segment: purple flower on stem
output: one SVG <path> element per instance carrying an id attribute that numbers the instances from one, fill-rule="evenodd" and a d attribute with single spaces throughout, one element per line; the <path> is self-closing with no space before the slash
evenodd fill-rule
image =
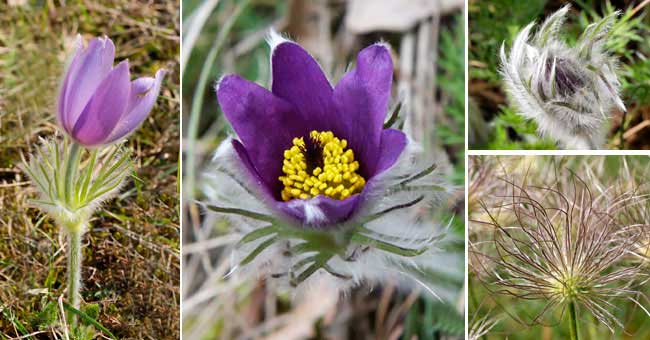
<path id="1" fill-rule="evenodd" d="M 155 78 L 144 77 L 131 81 L 128 60 L 123 61 L 113 68 L 116 47 L 108 37 L 93 38 L 84 49 L 82 36 L 78 35 L 76 51 L 67 69 L 59 95 L 57 120 L 59 124 L 76 143 L 89 147 L 111 144 L 123 138 L 135 130 L 148 115 L 157 99 L 165 72 L 164 70 L 157 70 Z"/>
<path id="2" fill-rule="evenodd" d="M 356 68 L 346 73 L 336 87 L 332 86 L 315 60 L 298 44 L 284 40 L 273 49 L 271 62 L 273 82 L 271 91 L 236 75 L 226 75 L 217 85 L 217 95 L 220 106 L 239 137 L 231 142 L 250 175 L 254 178 L 262 192 L 277 209 L 306 225 L 326 225 L 343 221 L 349 218 L 358 210 L 375 178 L 394 164 L 408 143 L 405 134 L 395 129 L 383 129 L 390 98 L 393 66 L 388 47 L 378 43 L 359 52 Z"/>
<path id="3" fill-rule="evenodd" d="M 388 46 L 375 44 L 362 50 L 358 55 L 355 68 L 345 74 L 336 86 L 332 86 L 315 60 L 299 45 L 272 34 L 272 85 L 270 91 L 236 75 L 227 75 L 220 80 L 216 90 L 219 104 L 238 137 L 225 140 L 216 151 L 213 161 L 204 173 L 203 190 L 207 199 L 206 208 L 230 220 L 233 232 L 242 234 L 232 256 L 233 272 L 246 272 L 242 268 L 254 268 L 254 275 L 265 275 L 296 287 L 325 275 L 336 288 L 345 289 L 365 281 L 375 282 L 389 280 L 407 285 L 418 282 L 440 298 L 453 299 L 457 291 L 450 285 L 440 285 L 436 278 L 442 276 L 462 285 L 462 260 L 456 251 L 437 252 L 445 233 L 432 223 L 432 219 L 422 218 L 421 202 L 432 204 L 440 203 L 450 190 L 435 172 L 436 165 L 421 162 L 421 149 L 399 130 L 390 127 L 398 121 L 397 108 L 385 123 L 391 91 L 392 61 Z"/>
<path id="4" fill-rule="evenodd" d="M 156 72 L 155 78 L 145 77 L 131 81 L 128 61 L 123 61 L 114 68 L 115 46 L 108 37 L 92 39 L 84 49 L 82 37 L 78 34 L 76 51 L 67 69 L 59 95 L 57 120 L 60 126 L 72 138 L 58 141 L 56 137 L 50 140 L 42 140 L 42 145 L 29 161 L 23 159 L 23 170 L 28 174 L 40 196 L 32 203 L 54 218 L 69 236 L 68 277 L 68 302 L 73 308 L 80 309 L 82 238 L 94 213 L 102 203 L 117 194 L 125 182 L 132 167 L 132 159 L 120 144 L 111 145 L 134 131 L 150 112 L 159 94 L 164 70 Z M 73 327 L 77 325 L 76 314 L 70 312 L 68 321 Z"/>

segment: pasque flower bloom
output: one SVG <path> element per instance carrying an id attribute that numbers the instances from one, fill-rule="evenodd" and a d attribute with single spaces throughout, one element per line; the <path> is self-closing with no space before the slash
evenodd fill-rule
<path id="1" fill-rule="evenodd" d="M 387 114 L 392 82 L 392 60 L 388 47 L 383 44 L 370 45 L 358 54 L 356 68 L 346 73 L 335 87 L 331 85 L 316 61 L 299 45 L 272 34 L 271 39 L 272 86 L 270 91 L 236 75 L 226 75 L 217 83 L 217 97 L 224 114 L 237 134 L 238 139 L 230 138 L 222 143 L 205 173 L 204 189 L 207 208 L 230 217 L 234 229 L 243 234 L 233 266 L 264 269 L 274 278 L 288 278 L 291 284 L 300 284 L 321 270 L 344 282 L 380 279 L 392 274 L 402 281 L 421 262 L 434 267 L 442 258 L 431 256 L 434 243 L 442 238 L 442 232 L 418 217 L 413 211 L 420 202 L 437 203 L 450 191 L 434 172 L 435 166 L 421 163 L 419 149 L 399 130 L 390 128 L 394 120 L 384 123 Z M 444 261 L 457 261 L 456 254 L 450 252 Z M 451 266 L 441 264 L 434 272 Z M 269 256 L 257 256 L 263 252 Z"/>
<path id="2" fill-rule="evenodd" d="M 154 78 L 144 77 L 131 81 L 127 60 L 113 67 L 115 47 L 108 37 L 92 39 L 84 49 L 82 37 L 78 36 L 76 50 L 65 75 L 59 95 L 57 119 L 60 127 L 71 137 L 61 141 L 54 138 L 42 141 L 42 146 L 38 148 L 28 161 L 23 159 L 23 170 L 28 174 L 39 195 L 32 203 L 49 214 L 68 235 L 68 303 L 74 308 L 79 309 L 81 280 L 82 236 L 87 229 L 92 216 L 102 203 L 117 194 L 129 175 L 133 163 L 127 151 L 120 144 L 110 145 L 134 131 L 150 112 L 158 96 L 164 74 L 164 70 L 159 70 Z M 69 313 L 70 322 L 76 326 L 75 313 Z"/>
<path id="3" fill-rule="evenodd" d="M 60 125 L 75 142 L 85 146 L 94 146 L 110 144 L 123 138 L 135 130 L 150 112 L 158 96 L 165 71 L 158 70 L 154 78 L 144 77 L 131 81 L 128 60 L 123 61 L 113 68 L 116 47 L 108 37 L 93 38 L 84 49 L 82 36 L 78 36 L 76 51 L 67 69 L 59 95 L 57 120 Z"/>
<path id="4" fill-rule="evenodd" d="M 520 114 L 537 122 L 540 134 L 554 139 L 564 148 L 582 149 L 597 148 L 602 145 L 607 128 L 607 122 L 614 107 L 624 111 L 625 107 L 619 95 L 619 82 L 616 75 L 616 58 L 608 53 L 605 47 L 608 32 L 618 16 L 618 11 L 587 27 L 575 46 L 569 46 L 557 36 L 571 6 L 567 5 L 549 17 L 540 27 L 531 40 L 530 35 L 535 23 L 531 23 L 518 34 L 508 55 L 502 45 L 500 56 L 501 62 L 501 72 L 504 78 L 506 89 Z"/>
<path id="5" fill-rule="evenodd" d="M 387 47 L 380 44 L 372 45 L 359 53 L 356 69 L 346 74 L 337 86 L 333 88 L 314 59 L 296 43 L 284 42 L 274 48 L 271 62 L 273 83 L 271 91 L 235 75 L 224 76 L 218 83 L 217 94 L 220 106 L 240 139 L 231 141 L 249 173 L 259 184 L 261 191 L 276 208 L 302 224 L 315 225 L 327 225 L 348 219 L 354 212 L 372 184 L 372 179 L 393 165 L 406 146 L 407 138 L 401 131 L 383 127 L 390 97 L 392 74 L 392 60 Z"/>

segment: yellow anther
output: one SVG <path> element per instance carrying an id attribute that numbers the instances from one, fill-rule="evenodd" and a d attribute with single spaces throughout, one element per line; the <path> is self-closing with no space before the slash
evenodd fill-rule
<path id="1" fill-rule="evenodd" d="M 355 172 L 359 169 L 359 163 L 355 159 L 353 150 L 348 148 L 347 140 L 338 138 L 330 131 L 314 131 L 308 134 L 312 144 L 307 145 L 303 137 L 293 138 L 292 144 L 283 154 L 282 171 L 284 175 L 278 178 L 283 185 L 280 197 L 285 201 L 293 199 L 308 199 L 321 194 L 335 199 L 342 200 L 360 192 L 365 184 L 365 179 Z M 321 159 L 308 159 L 312 154 L 305 153 L 307 148 L 315 147 L 320 148 Z"/>

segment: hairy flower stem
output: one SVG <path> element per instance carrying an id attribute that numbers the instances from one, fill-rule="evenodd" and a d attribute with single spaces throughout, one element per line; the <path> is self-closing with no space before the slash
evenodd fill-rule
<path id="1" fill-rule="evenodd" d="M 81 262 L 82 258 L 81 247 L 82 227 L 76 230 L 68 232 L 69 240 L 68 269 L 68 301 L 71 306 L 76 309 L 79 309 L 80 305 L 81 272 Z M 71 313 L 68 316 L 68 322 L 72 325 L 76 325 L 77 321 L 77 316 Z"/>
<path id="2" fill-rule="evenodd" d="M 574 301 L 571 301 L 569 304 L 570 329 L 570 339 L 573 340 L 579 340 L 579 337 L 577 319 L 576 306 Z"/>
<path id="3" fill-rule="evenodd" d="M 78 169 L 79 158 L 81 150 L 81 146 L 73 141 L 71 148 L 68 161 L 66 165 L 65 176 L 65 197 L 67 202 L 70 202 L 73 194 L 74 189 L 74 185 L 73 176 Z"/>

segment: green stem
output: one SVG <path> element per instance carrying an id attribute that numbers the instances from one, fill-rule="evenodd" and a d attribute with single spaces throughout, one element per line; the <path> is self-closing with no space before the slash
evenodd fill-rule
<path id="1" fill-rule="evenodd" d="M 579 337 L 577 319 L 576 306 L 574 301 L 571 301 L 569 304 L 570 329 L 570 336 L 571 340 L 579 340 Z"/>
<path id="2" fill-rule="evenodd" d="M 77 174 L 78 168 L 79 158 L 81 150 L 81 146 L 73 141 L 72 143 L 70 153 L 66 164 L 65 177 L 65 183 L 64 181 L 65 189 L 65 199 L 69 206 L 72 202 L 72 198 L 74 190 L 74 182 L 73 177 L 76 172 Z"/>
<path id="3" fill-rule="evenodd" d="M 80 303 L 81 273 L 81 259 L 82 261 L 81 244 L 82 231 L 80 227 L 79 230 L 69 232 L 68 277 L 68 301 L 71 306 L 76 309 L 79 309 Z M 76 325 L 77 321 L 76 315 L 69 313 L 68 318 L 68 322 L 72 325 Z"/>
<path id="4" fill-rule="evenodd" d="M 619 148 L 620 150 L 624 150 L 625 148 L 625 139 L 624 141 L 625 126 L 627 118 L 627 111 L 626 109 L 623 113 L 621 124 L 619 132 L 620 143 Z"/>
<path id="5" fill-rule="evenodd" d="M 185 170 L 185 178 L 183 182 L 184 196 L 184 201 L 191 202 L 194 197 L 196 174 L 196 143 L 198 139 L 200 118 L 204 97 L 209 79 L 218 55 L 237 19 L 250 2 L 250 0 L 246 0 L 239 3 L 232 13 L 222 26 L 218 34 L 216 39 L 204 60 L 193 95 L 188 127 L 187 150 L 187 160 L 183 163 Z M 186 52 L 191 54 L 191 51 Z"/>

